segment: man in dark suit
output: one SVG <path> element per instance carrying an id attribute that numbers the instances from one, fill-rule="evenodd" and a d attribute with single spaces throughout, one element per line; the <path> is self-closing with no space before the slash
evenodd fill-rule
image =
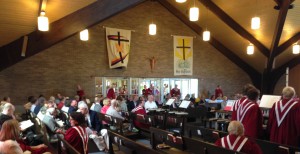
<path id="1" fill-rule="evenodd" d="M 139 95 L 132 95 L 132 96 L 131 100 L 128 100 L 128 102 L 127 107 L 129 112 L 130 112 L 137 106 L 138 96 Z"/>
<path id="2" fill-rule="evenodd" d="M 77 101 L 76 100 L 72 100 L 68 111 L 69 114 L 73 112 L 76 112 L 77 110 Z"/>
<path id="3" fill-rule="evenodd" d="M 97 133 L 102 129 L 102 125 L 97 114 L 97 112 L 90 110 L 88 108 L 87 104 L 83 103 L 80 103 L 78 106 L 79 109 L 82 114 L 84 114 L 86 119 L 87 125 L 90 129 L 97 132 Z"/>

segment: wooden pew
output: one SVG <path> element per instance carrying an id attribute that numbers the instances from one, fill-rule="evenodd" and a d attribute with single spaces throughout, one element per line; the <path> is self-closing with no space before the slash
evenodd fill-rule
<path id="1" fill-rule="evenodd" d="M 193 124 L 188 124 L 186 125 L 186 129 L 188 134 L 186 134 L 187 136 L 195 138 L 195 137 L 208 142 L 212 143 L 216 142 L 216 140 L 227 135 L 227 133 L 225 132 L 218 131 L 213 129 L 205 128 L 204 127 L 200 125 L 200 126 L 195 123 Z"/>
<path id="2" fill-rule="evenodd" d="M 57 149 L 57 153 L 60 154 L 80 154 L 80 152 L 79 152 L 71 145 L 65 140 L 61 137 L 59 136 L 58 135 Z"/>
<path id="3" fill-rule="evenodd" d="M 172 147 L 174 147 L 169 150 L 166 150 L 171 152 L 169 153 L 175 152 L 176 154 L 176 151 L 180 151 L 184 150 L 184 148 L 183 143 L 174 143 L 173 139 L 169 139 L 171 138 L 168 136 L 173 135 L 174 137 L 174 133 L 172 132 L 167 131 L 160 129 L 152 127 L 150 127 L 151 139 L 151 144 L 153 149 L 157 149 L 157 145 L 161 144 L 163 143 Z"/>
<path id="4" fill-rule="evenodd" d="M 108 129 L 109 141 L 109 152 L 110 154 L 114 154 L 113 144 L 117 145 L 120 151 L 121 151 L 127 154 L 159 154 L 159 152 L 152 149 L 151 148 L 144 145 L 136 142 L 126 137 L 109 130 Z"/>
<path id="5" fill-rule="evenodd" d="M 193 154 L 227 154 L 243 154 L 240 152 L 238 152 L 227 149 L 220 147 L 214 145 L 214 144 L 198 140 L 186 137 L 183 137 L 183 140 L 186 151 Z"/>

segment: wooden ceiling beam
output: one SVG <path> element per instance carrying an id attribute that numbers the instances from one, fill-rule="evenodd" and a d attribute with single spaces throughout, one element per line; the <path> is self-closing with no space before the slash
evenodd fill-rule
<path id="1" fill-rule="evenodd" d="M 252 43 L 264 56 L 268 57 L 269 55 L 269 50 L 260 42 L 246 30 L 234 20 L 228 15 L 220 8 L 214 3 L 210 0 L 198 0 L 209 9 L 217 16 L 218 16 L 220 20 L 221 20 L 230 27 L 236 32 L 243 37 Z"/>
<path id="2" fill-rule="evenodd" d="M 220 42 L 218 40 L 211 36 L 209 43 L 214 47 L 221 53 L 239 67 L 247 73 L 250 77 L 253 83 L 254 84 L 259 87 L 260 85 L 261 78 L 261 74 L 251 66 L 247 63 L 244 61 L 232 51 L 226 47 Z M 186 25 L 199 35 L 202 35 L 203 30 L 204 29 L 195 23 L 190 21 L 189 20 L 185 15 L 172 5 L 166 0 L 156 0 Z"/>
<path id="3" fill-rule="evenodd" d="M 288 48 L 298 41 L 299 39 L 300 41 L 300 32 L 298 32 L 298 33 L 289 39 L 278 47 L 276 51 L 278 52 L 274 53 L 274 58 L 279 55 L 283 52 Z"/>
<path id="4" fill-rule="evenodd" d="M 79 10 L 56 21 L 50 24 L 48 32 L 43 32 L 35 31 L 29 34 L 28 35 L 28 42 L 27 46 L 26 57 L 21 57 L 22 46 L 23 40 L 22 38 L 16 40 L 0 48 L 0 62 L 1 60 L 0 71 L 6 68 L 15 64 L 24 59 L 34 55 L 67 38 L 75 34 L 84 29 L 92 26 L 116 14 L 129 8 L 138 5 L 146 0 L 99 0 Z"/>
<path id="5" fill-rule="evenodd" d="M 278 54 L 278 46 L 281 36 L 283 29 L 283 28 L 286 18 L 290 3 L 290 0 L 284 0 L 281 5 L 277 21 L 274 33 L 272 42 L 270 51 L 270 55 L 268 57 L 267 70 L 269 73 L 272 69 L 275 55 Z"/>

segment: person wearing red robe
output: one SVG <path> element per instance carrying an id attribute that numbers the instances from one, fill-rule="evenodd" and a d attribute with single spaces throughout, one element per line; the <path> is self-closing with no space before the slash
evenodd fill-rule
<path id="1" fill-rule="evenodd" d="M 270 141 L 293 146 L 298 147 L 299 147 L 300 141 L 300 105 L 299 100 L 298 98 L 294 98 L 295 94 L 295 92 L 294 88 L 290 87 L 285 87 L 282 92 L 282 94 L 283 98 L 279 101 L 275 103 L 272 107 L 270 111 L 268 123 L 267 128 L 268 133 L 270 133 Z"/>
<path id="2" fill-rule="evenodd" d="M 256 88 L 251 84 L 246 84 L 243 88 L 242 94 L 243 94 L 242 98 L 238 99 L 240 100 L 235 101 L 234 106 L 233 104 L 233 109 L 232 116 L 234 117 L 238 116 L 235 114 L 238 112 L 236 112 L 240 105 L 241 104 L 245 102 L 246 101 L 248 101 L 247 96 L 247 91 L 252 88 Z"/>
<path id="3" fill-rule="evenodd" d="M 223 92 L 221 88 L 220 85 L 217 85 L 217 88 L 215 90 L 215 96 L 216 98 L 221 97 L 222 99 L 223 95 L 224 97 Z"/>
<path id="4" fill-rule="evenodd" d="M 115 99 L 116 97 L 114 89 L 114 87 L 112 86 L 108 89 L 107 94 L 107 98 L 111 99 Z"/>
<path id="5" fill-rule="evenodd" d="M 83 114 L 79 112 L 74 112 L 70 114 L 70 123 L 72 127 L 67 130 L 64 136 L 65 140 L 70 144 L 79 152 L 82 154 L 88 154 L 88 148 L 87 150 L 88 144 L 88 135 L 86 131 L 86 125 L 85 118 Z"/>
<path id="6" fill-rule="evenodd" d="M 144 108 L 145 102 L 143 98 L 141 96 L 137 102 L 137 107 L 132 110 L 131 112 L 136 113 L 134 114 L 146 115 L 146 110 Z M 139 128 L 138 129 L 140 128 L 149 129 L 150 125 L 145 124 L 134 120 L 133 122 L 135 127 Z"/>
<path id="7" fill-rule="evenodd" d="M 263 118 L 261 108 L 260 110 L 259 106 L 256 101 L 257 101 L 259 95 L 259 91 L 255 88 L 252 88 L 247 91 L 247 99 L 241 103 L 237 110 L 232 112 L 232 119 L 230 120 L 235 120 L 239 121 L 244 125 L 245 131 L 245 136 L 250 137 L 257 138 L 261 137 L 262 133 L 262 128 Z"/>
<path id="8" fill-rule="evenodd" d="M 146 98 L 148 98 L 148 95 L 151 95 L 152 93 L 151 89 L 149 88 L 146 87 L 148 86 L 144 85 L 144 89 L 142 91 L 142 95 Z"/>
<path id="9" fill-rule="evenodd" d="M 85 94 L 84 91 L 79 84 L 78 86 L 77 84 L 77 94 L 79 97 L 80 102 Z"/>
<path id="10" fill-rule="evenodd" d="M 175 85 L 175 88 L 174 88 L 170 91 L 171 97 L 176 97 L 181 96 L 181 93 L 179 88 L 178 90 L 178 85 Z"/>
<path id="11" fill-rule="evenodd" d="M 215 143 L 215 145 L 228 149 L 233 150 L 239 152 L 250 154 L 262 154 L 262 151 L 258 145 L 244 136 L 244 129 L 243 124 L 237 121 L 231 121 L 228 127 L 228 129 L 229 135 L 226 136 L 217 140 Z"/>

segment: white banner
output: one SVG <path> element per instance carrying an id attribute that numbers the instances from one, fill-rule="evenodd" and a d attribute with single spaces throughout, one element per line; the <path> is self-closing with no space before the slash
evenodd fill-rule
<path id="1" fill-rule="evenodd" d="M 174 36 L 174 75 L 192 75 L 193 73 L 193 37 L 181 36 Z"/>
<path id="2" fill-rule="evenodd" d="M 129 58 L 130 47 L 131 37 L 131 31 L 129 30 L 118 29 L 112 28 L 108 28 L 107 26 L 106 31 L 107 50 L 108 52 L 109 64 L 110 68 L 127 67 L 128 62 Z"/>

